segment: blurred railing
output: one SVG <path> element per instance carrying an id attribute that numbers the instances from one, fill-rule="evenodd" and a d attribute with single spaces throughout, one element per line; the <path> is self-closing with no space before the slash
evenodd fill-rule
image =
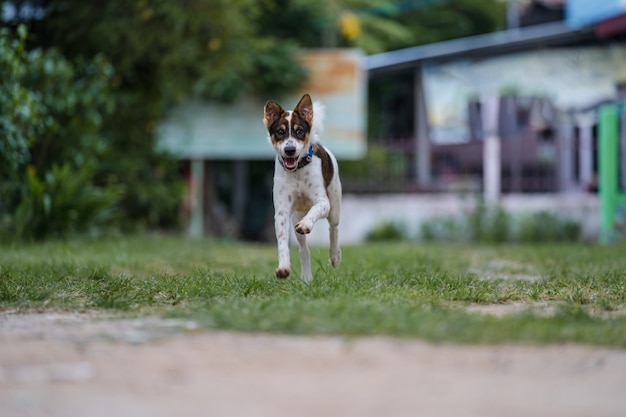
<path id="1" fill-rule="evenodd" d="M 431 145 L 431 182 L 427 185 L 418 185 L 416 178 L 417 167 L 416 148 L 414 138 L 405 139 L 379 140 L 369 144 L 367 157 L 360 161 L 340 161 L 342 181 L 344 192 L 360 194 L 369 193 L 463 192 L 481 192 L 483 187 L 483 141 L 473 140 L 466 143 L 445 145 Z M 501 139 L 501 192 L 506 193 L 551 193 L 565 191 L 563 183 L 559 177 L 559 165 L 567 160 L 572 169 L 571 180 L 577 189 L 586 190 L 593 190 L 593 183 L 586 184 L 580 183 L 580 148 L 576 130 L 572 136 L 569 146 L 564 147 L 554 133 L 545 134 L 527 130 L 514 137 Z M 590 157 L 595 158 L 595 140 Z M 590 161 L 591 166 L 596 170 L 595 161 Z"/>

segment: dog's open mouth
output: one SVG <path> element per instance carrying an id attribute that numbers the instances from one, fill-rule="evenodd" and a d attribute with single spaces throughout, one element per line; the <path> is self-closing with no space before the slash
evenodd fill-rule
<path id="1" fill-rule="evenodd" d="M 283 160 L 284 167 L 288 170 L 292 170 L 296 168 L 297 166 L 297 158 L 293 157 L 284 157 Z"/>

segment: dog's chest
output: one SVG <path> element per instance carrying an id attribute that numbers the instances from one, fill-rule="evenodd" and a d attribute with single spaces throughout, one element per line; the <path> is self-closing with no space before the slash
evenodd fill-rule
<path id="1" fill-rule="evenodd" d="M 292 206 L 293 210 L 300 211 L 307 211 L 317 202 L 321 200 L 328 199 L 325 190 L 321 189 L 317 189 L 315 190 L 297 190 L 292 193 L 293 199 Z"/>
<path id="2" fill-rule="evenodd" d="M 322 199 L 327 199 L 327 192 L 321 172 L 319 168 L 312 164 L 308 169 L 304 169 L 293 172 L 284 172 L 282 167 L 277 168 L 275 175 L 275 183 L 274 191 L 279 200 L 287 203 L 292 206 L 294 210 L 301 211 L 306 211 L 316 202 Z"/>

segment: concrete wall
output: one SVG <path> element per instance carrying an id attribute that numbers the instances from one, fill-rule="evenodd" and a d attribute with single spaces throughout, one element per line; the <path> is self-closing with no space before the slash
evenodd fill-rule
<path id="1" fill-rule="evenodd" d="M 409 237 L 417 238 L 421 223 L 440 217 L 453 216 L 461 218 L 473 209 L 476 203 L 475 197 L 448 194 L 418 195 L 344 195 L 343 200 L 339 235 L 341 244 L 355 244 L 363 241 L 370 230 L 379 223 L 386 221 L 392 221 L 404 226 Z M 564 218 L 576 220 L 582 225 L 584 239 L 596 239 L 599 232 L 599 201 L 596 195 L 581 193 L 569 194 L 516 194 L 506 195 L 501 198 L 501 206 L 513 215 L 547 210 L 560 215 Z M 328 223 L 323 220 L 317 223 L 309 239 L 310 245 L 328 245 Z"/>

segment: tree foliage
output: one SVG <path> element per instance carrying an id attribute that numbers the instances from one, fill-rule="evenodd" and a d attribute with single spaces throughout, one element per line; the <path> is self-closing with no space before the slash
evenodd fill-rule
<path id="1" fill-rule="evenodd" d="M 94 185 L 93 167 L 98 164 L 98 159 L 106 150 L 106 142 L 99 136 L 105 115 L 111 111 L 113 103 L 109 100 L 108 89 L 113 69 L 101 56 L 74 64 L 66 60 L 54 48 L 25 50 L 26 29 L 21 26 L 17 37 L 13 37 L 5 30 L 0 35 L 0 69 L 6 77 L 0 85 L 0 231 L 27 238 L 40 238 L 51 235 L 62 235 L 89 229 L 100 225 L 115 204 L 113 189 L 105 190 Z"/>
<path id="2" fill-rule="evenodd" d="M 262 8 L 255 0 L 204 1 L 142 0 L 130 3 L 120 0 L 94 3 L 65 0 L 14 1 L 16 20 L 25 20 L 30 26 L 30 45 L 48 49 L 56 46 L 70 61 L 92 59 L 97 56 L 105 56 L 116 71 L 111 83 L 114 112 L 103 120 L 103 134 L 108 147 L 94 171 L 99 185 L 117 187 L 121 190 L 119 225 L 126 229 L 176 226 L 182 193 L 182 184 L 176 162 L 171 156 L 155 151 L 155 129 L 169 107 L 193 95 L 220 101 L 233 101 L 245 94 L 267 95 L 271 91 L 290 91 L 304 81 L 305 70 L 296 63 L 296 42 L 278 38 L 266 33 L 264 24 L 255 24 Z M 39 10 L 37 19 L 27 15 L 32 8 Z"/>
<path id="3" fill-rule="evenodd" d="M 0 211 L 6 224 L 15 220 L 15 210 L 37 184 L 57 184 L 49 175 L 60 177 L 83 169 L 83 185 L 106 191 L 118 209 L 114 223 L 124 229 L 176 226 L 183 188 L 176 159 L 155 149 L 155 129 L 169 108 L 192 95 L 212 100 L 233 101 L 245 95 L 277 97 L 299 87 L 307 73 L 298 63 L 297 50 L 303 47 L 355 46 L 372 53 L 490 31 L 502 26 L 504 19 L 504 3 L 500 0 L 402 0 L 391 3 L 381 0 L 153 0 L 86 2 L 68 0 L 4 0 L 4 24 L 17 35 L 19 25 L 27 25 L 29 37 L 22 28 L 18 37 L 4 31 L 0 41 L 0 68 L 4 77 L 0 85 L 0 176 Z M 48 213 L 53 205 L 35 203 L 33 213 Z"/>
<path id="4" fill-rule="evenodd" d="M 360 0 L 354 0 L 355 4 L 353 11 L 360 21 L 361 25 L 360 34 L 350 43 L 370 53 L 376 53 L 485 33 L 503 29 L 506 22 L 506 2 L 502 0 L 410 0 L 391 2 L 372 0 L 365 8 Z"/>
<path id="5" fill-rule="evenodd" d="M 35 4 L 43 10 L 43 18 L 30 21 L 33 42 L 38 45 L 59 47 L 68 58 L 85 57 L 103 54 L 110 59 L 116 71 L 116 87 L 121 91 L 133 91 L 159 102 L 161 108 L 186 97 L 191 93 L 197 93 L 211 99 L 232 100 L 245 93 L 256 93 L 266 88 L 257 76 L 262 74 L 264 67 L 258 65 L 262 58 L 274 57 L 284 73 L 300 71 L 293 54 L 293 37 L 276 38 L 271 32 L 273 28 L 282 26 L 284 21 L 265 24 L 262 20 L 264 3 L 253 0 L 189 0 L 182 2 L 171 0 L 142 0 L 131 2 L 120 0 L 92 3 L 67 0 L 30 0 L 13 2 L 21 9 Z M 283 88 L 291 87 L 285 82 Z"/>
<path id="6" fill-rule="evenodd" d="M 29 147 L 34 141 L 37 131 L 44 128 L 44 123 L 32 123 L 38 120 L 41 109 L 41 104 L 34 92 L 29 90 L 22 85 L 21 81 L 27 70 L 25 63 L 24 40 L 26 32 L 23 27 L 19 32 L 19 37 L 14 37 L 6 30 L 0 31 L 0 69 L 3 79 L 0 85 L 0 215 L 10 212 L 22 195 L 26 176 L 26 167 L 30 159 Z"/>

